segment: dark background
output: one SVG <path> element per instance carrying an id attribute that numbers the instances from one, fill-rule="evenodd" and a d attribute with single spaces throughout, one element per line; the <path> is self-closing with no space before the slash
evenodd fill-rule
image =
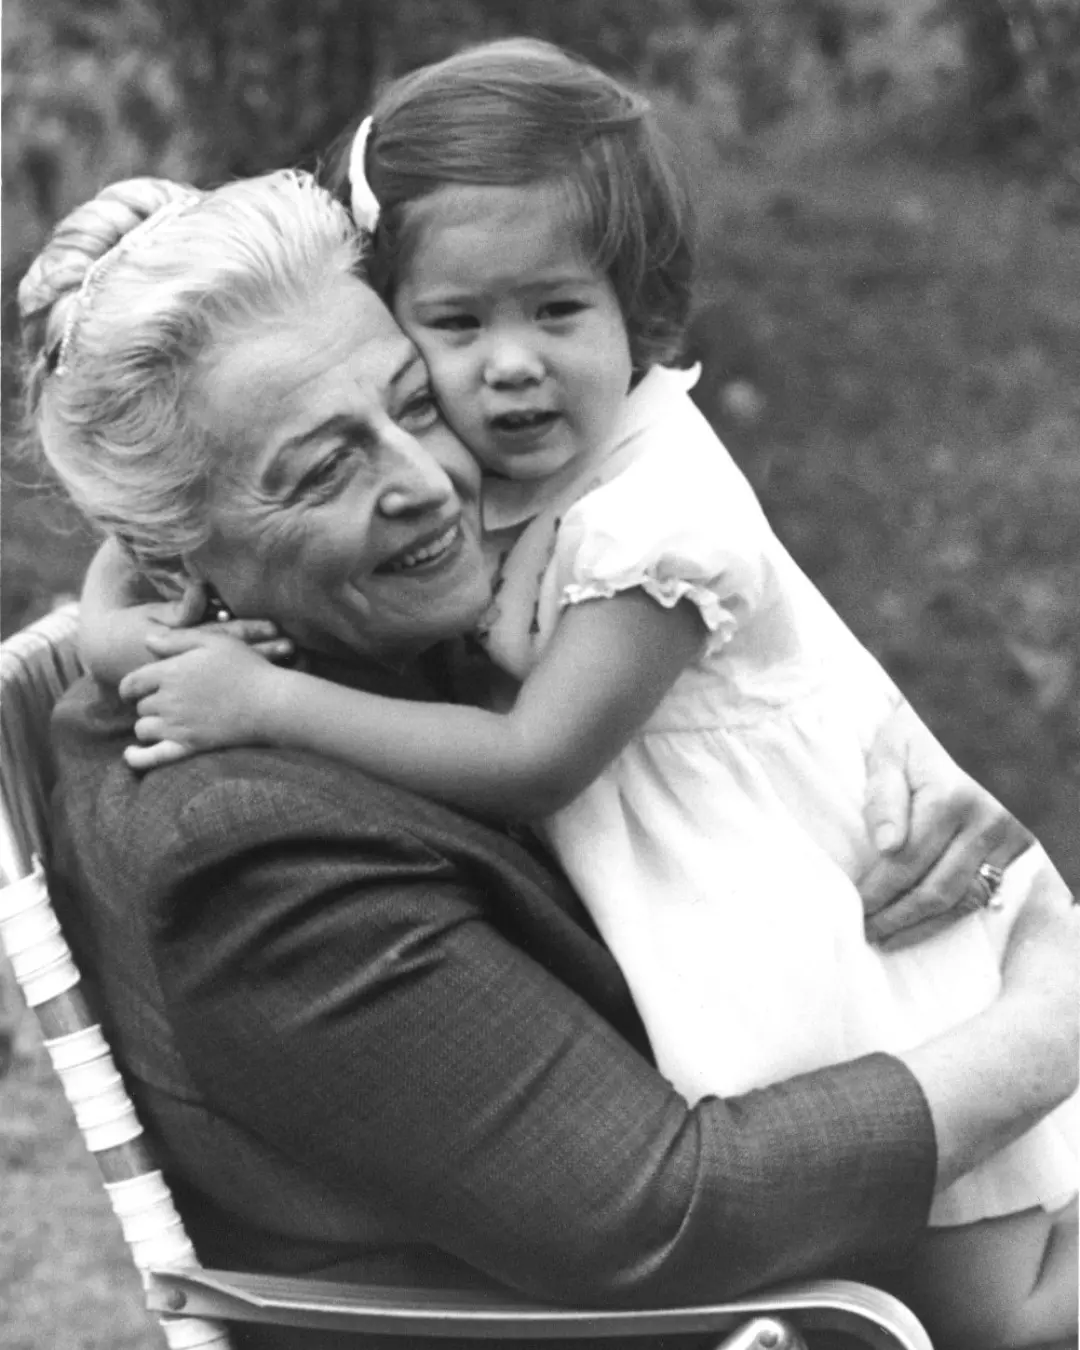
<path id="1" fill-rule="evenodd" d="M 379 81 L 474 40 L 515 32 L 548 37 L 649 88 L 693 176 L 702 222 L 704 268 L 693 346 L 705 369 L 697 397 L 760 493 L 778 532 L 855 630 L 871 646 L 954 754 L 1041 835 L 1073 886 L 1080 887 L 1080 7 L 1072 0 L 101 0 L 6 0 L 4 102 L 2 622 L 6 634 L 76 590 L 92 544 L 45 483 L 19 432 L 13 287 L 56 218 L 112 179 L 148 172 L 209 183 L 314 158 L 363 107 Z M 137 1288 L 60 1099 L 23 1023 L 13 1072 L 0 1086 L 0 1289 L 20 1292 L 0 1331 L 0 1350 L 144 1350 L 158 1343 L 139 1310 Z"/>

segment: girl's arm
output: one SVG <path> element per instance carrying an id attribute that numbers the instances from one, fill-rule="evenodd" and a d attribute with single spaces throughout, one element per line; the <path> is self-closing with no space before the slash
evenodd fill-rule
<path id="1" fill-rule="evenodd" d="M 154 659 L 154 652 L 147 644 L 150 637 L 167 629 L 197 626 L 204 614 L 206 595 L 202 585 L 190 580 L 177 600 L 167 602 L 136 567 L 116 539 L 103 542 L 89 565 L 83 585 L 79 609 L 79 652 L 86 667 L 103 684 L 117 685 L 125 675 Z M 259 646 L 262 653 L 274 659 L 289 655 L 292 644 L 279 638 L 275 624 L 260 620 L 232 620 L 220 627 L 228 634 Z"/>
<path id="2" fill-rule="evenodd" d="M 545 816 L 569 802 L 600 773 L 645 722 L 681 672 L 699 653 L 706 633 L 698 611 L 686 601 L 668 610 L 638 589 L 568 607 L 545 654 L 525 682 L 511 710 L 503 714 L 462 706 L 380 698 L 251 660 L 240 673 L 241 651 L 216 642 L 146 668 L 125 679 L 120 693 L 139 702 L 139 740 L 168 740 L 193 749 L 255 741 L 303 748 L 350 762 L 400 785 L 468 809 L 504 818 Z M 178 634 L 151 640 L 151 649 L 161 655 L 182 650 L 183 640 Z M 155 765 L 153 748 L 132 747 L 127 758 L 134 768 Z"/>
<path id="3" fill-rule="evenodd" d="M 108 539 L 100 547 L 89 565 L 81 592 L 79 612 L 79 649 L 84 664 L 103 683 L 116 684 L 127 672 L 153 658 L 144 640 L 154 625 L 160 625 L 177 610 L 177 604 L 163 601 L 151 584 L 137 569 L 116 540 Z M 182 607 L 190 594 L 186 592 L 180 603 Z"/>

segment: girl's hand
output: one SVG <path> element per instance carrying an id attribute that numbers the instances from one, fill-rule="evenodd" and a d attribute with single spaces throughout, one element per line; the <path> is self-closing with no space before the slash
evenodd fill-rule
<path id="1" fill-rule="evenodd" d="M 258 742 L 261 736 L 260 711 L 267 699 L 276 669 L 247 645 L 208 626 L 149 637 L 146 645 L 162 658 L 127 675 L 119 686 L 120 697 L 135 703 L 138 716 L 134 731 L 140 745 L 127 747 L 124 758 L 131 768 L 144 771 L 207 749 Z"/>
<path id="2" fill-rule="evenodd" d="M 865 817 L 880 854 L 858 883 L 865 905 L 867 938 L 888 949 L 920 941 L 986 901 L 985 891 L 976 874 L 984 862 L 1003 869 L 1033 843 L 1033 836 L 984 789 L 957 766 L 904 701 L 878 735 L 868 758 L 869 781 Z"/>
<path id="3" fill-rule="evenodd" d="M 181 596 L 177 600 L 144 605 L 143 612 L 152 623 L 170 629 L 199 629 L 205 633 L 227 636 L 251 646 L 261 655 L 270 660 L 286 660 L 294 654 L 294 644 L 282 634 L 271 620 L 245 618 L 220 621 L 206 619 L 207 595 L 205 584 L 194 580 L 189 580 Z"/>

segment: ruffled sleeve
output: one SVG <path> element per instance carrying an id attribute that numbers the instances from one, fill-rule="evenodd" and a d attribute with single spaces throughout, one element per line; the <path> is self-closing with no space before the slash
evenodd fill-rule
<path id="1" fill-rule="evenodd" d="M 673 454 L 669 459 L 653 452 L 575 503 L 560 523 L 550 578 L 558 608 L 640 587 L 666 608 L 688 599 L 698 608 L 716 646 L 724 644 L 760 603 L 769 581 L 768 527 L 751 490 L 722 447 L 714 442 L 709 456 Z"/>

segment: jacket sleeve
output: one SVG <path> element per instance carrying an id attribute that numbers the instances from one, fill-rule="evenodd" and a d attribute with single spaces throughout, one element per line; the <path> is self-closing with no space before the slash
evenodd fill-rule
<path id="1" fill-rule="evenodd" d="M 768 1282 L 837 1267 L 856 1259 L 901 1260 L 927 1220 L 935 1166 L 932 1128 L 923 1095 L 905 1067 L 887 1056 L 874 1056 L 729 1100 L 706 1099 L 693 1109 L 591 1008 L 500 931 L 489 915 L 499 898 L 485 896 L 440 853 L 404 829 L 333 821 L 342 803 L 324 802 L 310 819 L 271 782 L 247 785 L 242 823 L 229 783 L 207 789 L 184 813 L 175 857 L 160 862 L 172 878 L 159 970 L 179 1044 L 209 1105 L 391 1223 L 512 1287 L 545 1299 L 630 1305 L 727 1297 Z"/>

